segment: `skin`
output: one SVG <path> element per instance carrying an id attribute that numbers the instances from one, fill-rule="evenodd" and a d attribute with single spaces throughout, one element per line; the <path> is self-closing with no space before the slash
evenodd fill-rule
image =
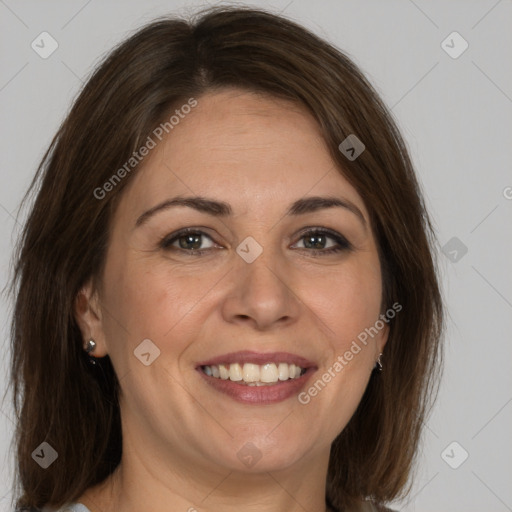
<path id="1" fill-rule="evenodd" d="M 120 466 L 104 483 L 88 490 L 79 500 L 93 511 L 239 511 L 241 503 L 245 512 L 325 511 L 324 493 L 330 445 L 354 414 L 388 334 L 387 325 L 305 406 L 295 396 L 273 405 L 244 405 L 208 386 L 196 369 L 197 362 L 238 350 L 293 352 L 314 362 L 318 369 L 306 387 L 319 379 L 365 328 L 374 325 L 381 312 L 381 272 L 376 244 L 363 199 L 335 167 L 315 121 L 301 106 L 239 90 L 226 90 L 198 97 L 198 104 L 153 151 L 125 190 L 113 219 L 111 238 L 99 291 L 89 283 L 76 300 L 76 316 L 85 340 L 92 337 L 97 344 L 94 356 L 109 355 L 120 381 L 124 455 Z M 161 211 L 136 228 L 137 217 L 161 202 L 177 195 L 198 195 L 229 203 L 234 213 L 222 218 L 182 206 Z M 309 196 L 335 196 L 349 201 L 360 210 L 367 224 L 347 208 L 333 207 L 297 216 L 285 215 L 290 203 Z M 160 240 L 184 227 L 200 228 L 207 234 L 202 239 L 203 255 L 189 255 L 174 242 L 174 250 L 161 248 Z M 320 252 L 338 244 L 331 237 L 322 238 L 316 254 L 302 233 L 306 227 L 325 227 L 346 237 L 353 249 L 330 254 Z M 248 235 L 254 238 L 264 251 L 253 263 L 246 263 L 235 250 Z M 146 338 L 159 348 L 160 356 L 146 367 L 132 352 Z M 262 457 L 252 468 L 241 463 L 236 453 L 248 442 L 254 443 Z"/>

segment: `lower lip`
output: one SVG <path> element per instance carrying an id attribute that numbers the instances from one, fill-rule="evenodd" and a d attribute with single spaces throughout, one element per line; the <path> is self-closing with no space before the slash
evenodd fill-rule
<path id="1" fill-rule="evenodd" d="M 237 401 L 247 404 L 255 404 L 260 405 L 278 403 L 298 394 L 315 369 L 310 368 L 301 376 L 297 378 L 284 381 L 280 381 L 273 385 L 257 386 L 250 386 L 229 380 L 224 380 L 206 375 L 199 367 L 198 371 L 205 381 L 216 390 L 225 394 Z"/>

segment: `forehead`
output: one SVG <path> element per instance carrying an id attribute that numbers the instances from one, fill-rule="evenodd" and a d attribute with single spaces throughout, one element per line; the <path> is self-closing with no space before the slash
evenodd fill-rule
<path id="1" fill-rule="evenodd" d="M 206 195 L 224 199 L 232 203 L 236 212 L 238 204 L 241 209 L 254 208 L 264 209 L 277 198 L 287 206 L 291 201 L 308 194 L 341 193 L 364 210 L 364 205 L 357 192 L 340 173 L 328 150 L 317 122 L 305 107 L 279 99 L 238 90 L 227 90 L 198 97 L 196 107 L 182 118 L 157 145 L 143 163 L 126 192 L 126 199 L 133 207 L 148 208 L 156 201 L 165 199 L 169 194 Z"/>

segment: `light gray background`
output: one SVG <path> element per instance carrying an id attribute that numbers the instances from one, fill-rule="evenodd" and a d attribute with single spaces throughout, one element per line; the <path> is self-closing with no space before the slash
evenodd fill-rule
<path id="1" fill-rule="evenodd" d="M 391 108 L 407 141 L 442 245 L 456 236 L 469 252 L 441 254 L 443 288 L 449 311 L 444 378 L 437 406 L 427 424 L 415 484 L 409 501 L 394 504 L 396 509 L 419 512 L 503 512 L 512 510 L 512 385 L 511 358 L 512 305 L 511 238 L 512 202 L 512 58 L 512 4 L 511 0 L 451 1 L 402 0 L 390 1 L 338 1 L 276 0 L 251 2 L 287 14 L 343 49 L 359 64 Z M 18 204 L 45 150 L 85 78 L 103 54 L 127 34 L 159 14 L 185 14 L 206 3 L 179 1 L 28 1 L 0 0 L 0 103 L 2 124 L 0 208 L 1 286 L 7 281 L 13 241 L 20 224 L 15 221 Z M 10 401 L 4 401 L 0 413 L 0 510 L 10 510 L 10 482 L 13 470 L 10 444 L 13 425 Z M 50 32 L 60 46 L 48 59 L 43 59 L 31 49 L 31 43 L 42 31 Z M 455 30 L 470 44 L 467 50 L 455 60 L 444 51 L 440 43 Z M 3 296 L 1 310 L 4 350 L 1 368 L 5 376 L 8 358 L 8 325 L 11 306 Z M 464 449 L 470 455 L 456 470 L 449 466 L 460 463 Z M 459 41 L 447 43 L 460 49 Z M 444 451 L 454 440 L 459 444 Z M 2 392 L 7 382 L 2 378 Z"/>

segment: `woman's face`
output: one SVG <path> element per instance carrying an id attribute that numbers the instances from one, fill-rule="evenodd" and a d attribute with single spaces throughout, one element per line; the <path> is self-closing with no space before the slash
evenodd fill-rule
<path id="1" fill-rule="evenodd" d="M 242 91 L 227 90 L 198 97 L 198 103 L 149 155 L 124 193 L 115 214 L 99 300 L 91 303 L 98 316 L 85 327 L 97 343 L 96 356 L 109 354 L 120 382 L 124 445 L 137 456 L 199 468 L 257 472 L 282 469 L 328 457 L 330 445 L 355 412 L 387 335 L 387 326 L 361 344 L 357 337 L 379 319 L 381 300 L 381 274 L 376 245 L 363 200 L 337 169 L 310 114 L 296 106 Z M 246 381 L 266 381 L 264 385 L 249 385 Z M 189 201 L 172 204 L 177 197 Z"/>

